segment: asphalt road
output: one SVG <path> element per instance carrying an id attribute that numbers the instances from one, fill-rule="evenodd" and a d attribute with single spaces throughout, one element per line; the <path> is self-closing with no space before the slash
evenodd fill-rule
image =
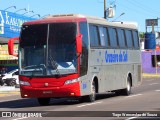
<path id="1" fill-rule="evenodd" d="M 140 86 L 132 88 L 132 92 L 130 96 L 117 96 L 113 93 L 109 93 L 101 94 L 97 96 L 97 100 L 93 103 L 78 102 L 80 101 L 74 99 L 70 100 L 66 99 L 52 99 L 52 100 L 49 106 L 39 106 L 39 105 L 36 99 L 22 99 L 21 100 L 20 95 L 16 95 L 0 97 L 0 111 L 4 112 L 5 111 L 12 111 L 13 116 L 13 112 L 17 111 L 18 113 L 22 111 L 22 114 L 14 114 L 14 118 L 9 118 L 11 117 L 3 117 L 3 119 L 8 120 L 32 120 L 30 119 L 36 120 L 43 119 L 70 120 L 84 120 L 82 119 L 91 120 L 89 119 L 96 120 L 105 120 L 109 119 L 116 120 L 114 119 L 131 120 L 140 119 L 138 116 L 147 116 L 147 118 L 151 118 L 155 120 L 158 119 L 155 115 L 160 114 L 160 78 L 145 78 Z M 39 118 L 29 118 L 25 116 L 26 112 L 27 111 L 32 113 L 36 113 L 33 115 L 42 116 L 52 116 L 53 117 Z M 41 111 L 41 113 L 37 113 L 37 111 Z M 59 111 L 66 111 L 64 112 L 57 112 Z M 16 115 L 18 115 L 21 117 L 16 117 Z M 4 116 L 7 114 L 3 113 Z M 54 117 L 53 116 L 57 116 L 59 117 Z M 142 119 L 146 119 L 146 117 L 145 118 Z M 146 111 L 148 112 L 143 112 Z"/>

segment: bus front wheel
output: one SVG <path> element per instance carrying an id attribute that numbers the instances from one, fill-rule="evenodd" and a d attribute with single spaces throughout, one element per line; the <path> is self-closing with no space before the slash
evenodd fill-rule
<path id="1" fill-rule="evenodd" d="M 38 103 L 43 106 L 48 105 L 49 105 L 50 101 L 50 98 L 38 98 Z"/>
<path id="2" fill-rule="evenodd" d="M 90 102 L 94 102 L 96 99 L 96 88 L 95 81 L 93 81 L 91 85 L 91 94 L 83 97 L 83 101 Z"/>

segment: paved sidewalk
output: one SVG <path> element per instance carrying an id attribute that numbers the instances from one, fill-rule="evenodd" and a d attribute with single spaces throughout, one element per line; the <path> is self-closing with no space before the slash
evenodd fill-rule
<path id="1" fill-rule="evenodd" d="M 0 86 L 0 97 L 8 96 L 15 95 L 20 95 L 20 89 L 13 86 Z"/>
<path id="2" fill-rule="evenodd" d="M 17 87 L 13 86 L 0 86 L 0 92 L 4 92 L 15 91 L 19 91 L 21 90 Z"/>

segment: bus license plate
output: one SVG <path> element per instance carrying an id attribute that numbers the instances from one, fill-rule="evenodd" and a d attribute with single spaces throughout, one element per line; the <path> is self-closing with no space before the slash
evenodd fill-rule
<path id="1" fill-rule="evenodd" d="M 43 94 L 52 94 L 52 91 L 43 91 Z"/>

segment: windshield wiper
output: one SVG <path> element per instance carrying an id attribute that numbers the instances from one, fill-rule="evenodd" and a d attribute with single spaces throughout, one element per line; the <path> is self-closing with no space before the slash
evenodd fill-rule
<path id="1" fill-rule="evenodd" d="M 27 66 L 22 69 L 29 69 L 30 67 L 30 69 L 38 66 L 36 65 L 29 65 L 31 66 Z"/>
<path id="2" fill-rule="evenodd" d="M 62 76 L 61 75 L 58 69 L 58 64 L 50 55 L 49 59 L 50 59 L 51 66 L 52 64 L 53 69 L 55 69 L 58 76 Z"/>
<path id="3" fill-rule="evenodd" d="M 35 65 L 27 66 L 23 69 L 27 69 L 23 71 L 31 71 L 32 73 L 32 75 L 30 77 L 32 78 L 34 76 L 35 72 L 40 72 L 38 71 L 42 72 L 43 76 L 45 74 L 46 76 L 46 68 L 45 64 L 41 64 L 39 65 Z"/>

